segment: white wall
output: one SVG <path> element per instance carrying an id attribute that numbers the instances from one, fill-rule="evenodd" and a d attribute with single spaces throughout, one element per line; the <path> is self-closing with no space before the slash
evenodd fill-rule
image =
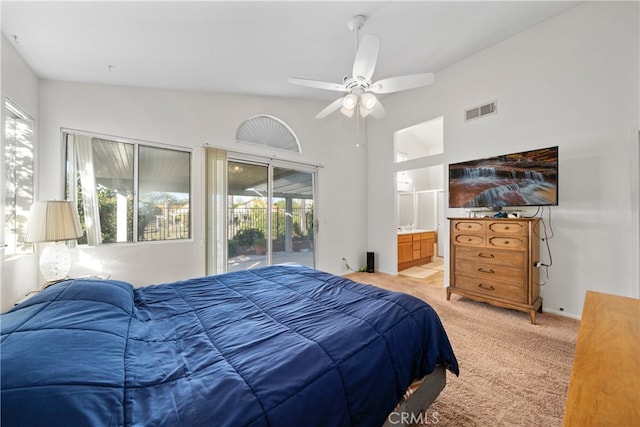
<path id="1" fill-rule="evenodd" d="M 317 215 L 319 222 L 317 241 L 317 268 L 337 274 L 347 272 L 341 258 L 345 257 L 354 266 L 364 264 L 366 245 L 366 180 L 366 150 L 355 148 L 353 122 L 338 115 L 321 121 L 312 119 L 325 103 L 285 99 L 184 91 L 177 91 L 49 81 L 40 81 L 40 139 L 39 150 L 42 160 L 38 167 L 39 198 L 61 198 L 63 194 L 63 145 L 61 139 L 61 128 L 93 132 L 101 134 L 193 148 L 192 179 L 193 241 L 187 241 L 104 245 L 92 248 L 80 246 L 71 252 L 75 263 L 69 274 L 108 273 L 113 278 L 141 285 L 178 280 L 205 274 L 204 225 L 204 143 L 246 151 L 248 146 L 235 144 L 235 130 L 245 119 L 257 114 L 270 114 L 285 121 L 298 136 L 302 147 L 302 155 L 253 150 L 262 154 L 290 160 L 323 165 L 318 173 Z M 25 292 L 39 285 L 29 270 L 31 279 L 24 281 L 15 280 L 15 276 L 4 276 L 9 285 Z M 1 307 L 7 309 L 10 300 Z"/>
<path id="2" fill-rule="evenodd" d="M 356 259 L 363 260 L 366 240 L 366 221 L 358 213 L 365 204 L 366 194 L 360 190 L 366 185 L 366 154 L 350 141 L 349 122 L 338 117 L 334 120 L 318 121 L 312 118 L 323 107 L 322 103 L 298 101 L 281 98 L 268 98 L 196 92 L 79 84 L 45 81 L 41 85 L 41 153 L 51 160 L 40 167 L 41 192 L 52 197 L 61 194 L 63 182 L 60 128 L 69 128 L 193 148 L 192 165 L 193 241 L 103 245 L 97 248 L 81 248 L 78 252 L 103 265 L 103 270 L 112 276 L 139 285 L 172 281 L 205 274 L 204 227 L 204 156 L 203 143 L 244 150 L 248 146 L 235 144 L 235 131 L 243 121 L 256 114 L 270 114 L 285 121 L 299 137 L 303 152 L 301 156 L 276 154 L 281 158 L 325 165 L 319 170 L 317 208 L 320 226 L 317 242 L 318 268 L 339 274 L 345 272 L 341 257 L 349 259 L 357 266 Z"/>
<path id="3" fill-rule="evenodd" d="M 9 98 L 34 119 L 37 127 L 39 120 L 39 81 L 37 77 L 20 56 L 13 46 L 4 36 L 0 36 L 2 57 L 1 66 L 1 87 L 2 101 L 0 108 L 2 112 L 1 127 L 4 133 L 4 99 Z M 4 252 L 0 250 L 0 310 L 9 307 L 29 290 L 33 289 L 37 282 L 37 258 L 35 254 L 19 256 L 4 260 Z M 0 177 L 0 185 L 1 191 L 0 196 L 3 200 L 0 204 L 1 215 L 4 219 L 4 206 L 5 184 L 4 157 L 2 163 Z M 36 151 L 35 156 L 36 167 L 37 167 L 38 157 Z M 36 141 L 39 136 L 35 134 Z M 37 196 L 37 185 L 35 189 Z"/>
<path id="4" fill-rule="evenodd" d="M 577 317 L 581 315 L 585 291 L 589 289 L 626 296 L 638 297 L 638 131 L 640 127 L 639 94 L 639 2 L 584 2 L 568 11 L 437 73 L 436 82 L 433 86 L 390 96 L 384 99 L 387 119 L 369 123 L 369 162 L 377 167 L 369 173 L 369 249 L 379 252 L 379 270 L 394 273 L 396 269 L 394 207 L 394 173 L 399 167 L 393 163 L 393 132 L 442 115 L 444 119 L 445 157 L 411 162 L 415 166 L 453 162 L 550 146 L 559 145 L 559 206 L 551 208 L 554 237 L 549 241 L 553 258 L 549 281 L 543 288 L 544 310 Z M 465 123 L 463 110 L 498 99 L 498 114 Z M 446 216 L 460 216 L 464 211 L 448 208 Z"/>

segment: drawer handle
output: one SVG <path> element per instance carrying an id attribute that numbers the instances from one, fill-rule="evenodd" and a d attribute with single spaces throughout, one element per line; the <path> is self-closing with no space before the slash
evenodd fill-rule
<path id="1" fill-rule="evenodd" d="M 509 226 L 505 226 L 504 230 L 505 228 L 505 230 L 509 230 Z"/>
<path id="2" fill-rule="evenodd" d="M 477 286 L 483 289 L 492 291 L 496 289 L 491 285 L 487 286 L 486 286 L 483 284 L 481 283 Z"/>
<path id="3" fill-rule="evenodd" d="M 506 239 L 504 242 L 505 245 L 508 245 L 509 243 L 508 239 L 507 241 Z"/>
<path id="4" fill-rule="evenodd" d="M 484 258 L 493 258 L 496 257 L 492 254 L 489 254 L 479 253 L 478 256 Z"/>
<path id="5" fill-rule="evenodd" d="M 478 267 L 478 271 L 485 273 L 489 273 L 492 274 L 496 272 L 492 269 L 487 269 L 489 270 L 482 268 L 484 267 L 480 267 L 479 269 Z"/>

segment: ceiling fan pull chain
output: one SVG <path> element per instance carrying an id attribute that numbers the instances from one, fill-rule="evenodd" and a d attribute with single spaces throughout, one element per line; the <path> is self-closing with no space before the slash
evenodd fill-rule
<path id="1" fill-rule="evenodd" d="M 356 129 L 356 144 L 355 144 L 357 148 L 360 146 L 360 124 L 359 126 L 360 120 L 360 116 L 357 107 L 355 112 L 356 114 L 356 124 L 355 122 Z"/>
<path id="2" fill-rule="evenodd" d="M 367 136 L 366 135 L 365 118 L 361 114 L 358 107 L 355 112 L 356 114 L 356 148 L 360 148 L 366 145 Z"/>

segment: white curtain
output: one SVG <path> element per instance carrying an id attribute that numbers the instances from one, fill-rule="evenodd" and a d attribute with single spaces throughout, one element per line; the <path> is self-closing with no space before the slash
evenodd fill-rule
<path id="1" fill-rule="evenodd" d="M 87 242 L 89 246 L 99 246 L 102 242 L 97 190 L 94 165 L 91 137 L 82 135 L 70 135 L 68 137 L 68 144 L 74 147 L 68 151 L 75 154 L 75 164 L 80 177 L 80 184 L 82 192 L 84 215 L 87 237 Z M 70 196 L 76 199 L 77 191 L 70 191 Z"/>
<path id="2" fill-rule="evenodd" d="M 227 260 L 227 166 L 227 151 L 205 147 L 206 153 L 206 267 L 208 275 L 218 274 L 226 272 Z"/>

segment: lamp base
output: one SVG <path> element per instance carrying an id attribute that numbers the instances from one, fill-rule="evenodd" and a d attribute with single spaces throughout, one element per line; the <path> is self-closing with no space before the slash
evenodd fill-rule
<path id="1" fill-rule="evenodd" d="M 47 283 L 45 283 L 45 288 L 49 283 L 47 282 L 56 282 L 66 278 L 71 265 L 71 258 L 68 249 L 63 241 L 59 241 L 46 246 L 42 251 L 39 262 L 40 269 L 43 276 Z"/>

